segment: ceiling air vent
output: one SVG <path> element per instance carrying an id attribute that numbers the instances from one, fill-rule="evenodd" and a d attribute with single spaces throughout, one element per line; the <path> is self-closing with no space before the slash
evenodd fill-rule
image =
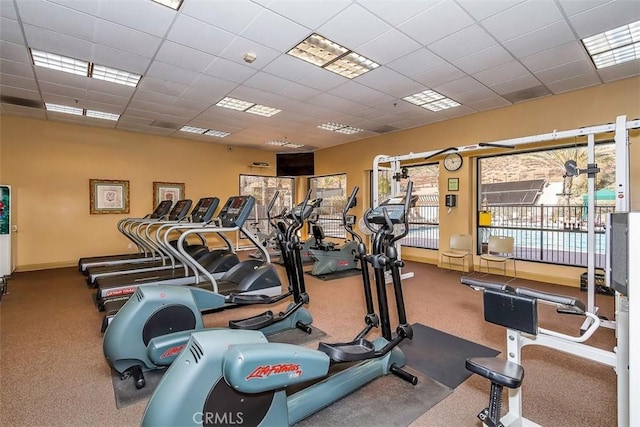
<path id="1" fill-rule="evenodd" d="M 538 85 L 540 86 L 533 87 L 518 91 L 503 95 L 501 96 L 511 102 L 515 103 L 537 98 L 549 95 L 552 93 L 543 85 Z"/>
<path id="2" fill-rule="evenodd" d="M 400 130 L 399 129 L 395 127 L 387 125 L 385 125 L 375 129 L 371 129 L 371 131 L 380 134 L 388 133 L 392 132 Z"/>
<path id="3" fill-rule="evenodd" d="M 0 97 L 0 102 L 3 103 L 20 106 L 31 108 L 35 108 L 42 109 L 44 104 L 40 101 L 23 98 L 16 97 L 4 95 L 0 96 Z"/>
<path id="4" fill-rule="evenodd" d="M 151 126 L 169 129 L 176 129 L 176 130 L 182 127 L 181 125 L 169 122 L 168 122 L 156 120 L 151 123 Z"/>

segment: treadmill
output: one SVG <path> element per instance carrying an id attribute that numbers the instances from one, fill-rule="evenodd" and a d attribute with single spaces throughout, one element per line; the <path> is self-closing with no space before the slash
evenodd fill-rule
<path id="1" fill-rule="evenodd" d="M 205 227 L 210 223 L 218 205 L 218 198 L 204 198 L 199 201 L 191 217 L 191 222 L 168 224 L 166 232 L 157 231 L 164 236 L 157 238 L 162 241 L 163 248 L 182 263 L 176 269 L 170 269 L 98 278 L 96 282 L 97 288 L 95 299 L 100 311 L 104 310 L 104 303 L 108 300 L 118 299 L 126 300 L 140 284 L 158 284 L 185 285 L 194 284 L 196 280 L 193 271 L 177 248 L 177 241 L 169 241 L 169 236 L 176 232 L 181 233 L 189 229 Z M 197 235 L 204 244 L 199 246 L 191 244 L 184 248 L 191 257 L 206 267 L 215 277 L 219 278 L 228 270 L 240 261 L 233 250 L 233 244 L 229 238 L 222 233 L 217 233 L 227 245 L 227 249 L 216 249 L 210 250 L 206 244 L 206 239 L 201 234 Z"/>
<path id="2" fill-rule="evenodd" d="M 231 196 L 221 210 L 216 222 L 200 228 L 191 228 L 184 231 L 178 239 L 177 249 L 186 263 L 194 271 L 194 286 L 212 291 L 224 295 L 238 294 L 249 295 L 265 299 L 282 294 L 282 285 L 276 268 L 271 264 L 268 252 L 251 232 L 245 228 L 245 222 L 250 215 L 255 204 L 255 198 L 251 196 Z M 195 260 L 186 250 L 184 243 L 192 234 L 201 234 L 214 233 L 219 234 L 241 232 L 262 252 L 263 258 L 259 260 L 255 259 L 249 259 L 242 261 L 235 265 L 218 280 L 202 265 Z M 103 333 L 117 312 L 129 299 L 129 295 L 121 298 L 104 299 L 103 306 L 106 314 L 102 326 Z M 133 284 L 134 292 L 138 285 Z"/>
<path id="3" fill-rule="evenodd" d="M 87 274 L 87 269 L 91 267 L 122 264 L 138 262 L 144 262 L 155 256 L 151 248 L 147 247 L 145 243 L 140 241 L 132 233 L 131 228 L 143 221 L 152 220 L 162 220 L 170 211 L 173 202 L 169 200 L 165 200 L 160 202 L 153 212 L 141 218 L 124 218 L 118 222 L 117 227 L 119 231 L 136 245 L 138 249 L 138 253 L 134 253 L 111 255 L 80 258 L 78 262 L 79 271 Z"/>
<path id="4" fill-rule="evenodd" d="M 151 271 L 155 269 L 173 268 L 175 265 L 175 261 L 150 234 L 152 229 L 157 229 L 167 224 L 173 224 L 184 220 L 187 215 L 192 204 L 191 199 L 184 199 L 176 202 L 166 220 L 152 220 L 142 221 L 135 229 L 133 234 L 136 236 L 148 246 L 152 248 L 155 253 L 162 255 L 143 262 L 130 263 L 108 266 L 99 266 L 88 268 L 87 273 L 87 284 L 91 287 L 95 287 L 96 280 L 101 277 L 113 276 L 145 271 Z"/>

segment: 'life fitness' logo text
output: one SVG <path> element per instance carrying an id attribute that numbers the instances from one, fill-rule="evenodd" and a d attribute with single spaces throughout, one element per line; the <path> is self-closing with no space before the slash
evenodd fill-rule
<path id="1" fill-rule="evenodd" d="M 246 380 L 256 379 L 260 379 L 268 377 L 272 375 L 286 374 L 288 373 L 291 378 L 299 377 L 302 373 L 302 369 L 301 369 L 299 364 L 285 363 L 280 364 L 266 365 L 259 366 L 252 371 L 246 378 Z"/>

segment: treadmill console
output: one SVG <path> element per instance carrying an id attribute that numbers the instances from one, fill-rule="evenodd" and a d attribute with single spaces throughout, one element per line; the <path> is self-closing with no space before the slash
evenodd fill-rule
<path id="1" fill-rule="evenodd" d="M 170 210 L 172 205 L 172 201 L 170 200 L 162 200 L 158 205 L 150 216 L 149 218 L 154 219 L 159 219 L 165 216 Z"/>
<path id="2" fill-rule="evenodd" d="M 404 222 L 405 204 L 405 197 L 397 197 L 386 200 L 380 204 L 380 205 L 368 212 L 366 220 L 372 224 L 386 224 L 383 211 L 386 210 L 392 224 L 399 224 Z M 411 196 L 410 207 L 414 207 L 418 199 L 418 196 Z"/>
<path id="3" fill-rule="evenodd" d="M 189 211 L 192 204 L 192 200 L 188 199 L 184 199 L 176 202 L 175 206 L 174 206 L 169 215 L 168 220 L 171 221 L 179 221 L 185 218 Z"/>
<path id="4" fill-rule="evenodd" d="M 355 225 L 356 221 L 356 216 L 354 215 L 346 215 L 346 225 L 351 226 Z"/>
<path id="5" fill-rule="evenodd" d="M 219 213 L 219 218 L 222 227 L 226 228 L 237 227 L 242 227 L 244 223 L 250 215 L 255 205 L 255 198 L 252 196 L 234 196 L 229 198 Z"/>
<path id="6" fill-rule="evenodd" d="M 200 199 L 194 208 L 191 214 L 191 222 L 196 223 L 205 223 L 210 221 L 214 214 L 219 204 L 219 198 L 215 197 L 207 197 Z"/>

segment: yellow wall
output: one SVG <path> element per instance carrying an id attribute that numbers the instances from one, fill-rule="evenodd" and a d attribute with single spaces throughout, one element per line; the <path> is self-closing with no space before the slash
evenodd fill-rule
<path id="1" fill-rule="evenodd" d="M 254 161 L 263 161 L 274 164 L 274 152 L 234 147 L 230 151 L 226 145 L 182 139 L 163 137 L 37 120 L 3 116 L 0 136 L 3 142 L 0 157 L 2 168 L 1 182 L 12 185 L 17 201 L 14 217 L 17 228 L 17 266 L 19 270 L 74 265 L 79 257 L 130 252 L 128 240 L 116 232 L 116 222 L 126 216 L 137 217 L 147 215 L 153 208 L 153 181 L 185 183 L 185 196 L 196 201 L 201 197 L 218 196 L 223 204 L 228 197 L 238 192 L 239 173 L 264 174 L 264 169 L 254 170 L 248 166 Z M 130 180 L 130 215 L 89 215 L 89 178 Z"/>
<path id="2" fill-rule="evenodd" d="M 410 130 L 387 134 L 365 140 L 321 150 L 316 153 L 316 174 L 327 174 L 339 171 L 347 173 L 348 186 L 358 185 L 364 187 L 369 175 L 362 171 L 371 170 L 374 157 L 379 154 L 392 156 L 424 152 L 455 146 L 463 146 L 486 142 L 515 138 L 614 122 L 618 115 L 627 115 L 628 120 L 640 117 L 640 78 L 631 78 L 582 90 L 530 101 L 503 108 L 462 117 Z M 447 178 L 459 177 L 458 206 L 448 213 L 443 200 L 440 210 L 440 249 L 447 249 L 448 236 L 453 233 L 474 233 L 476 213 L 475 194 L 475 163 L 473 158 L 466 156 L 462 168 L 455 173 L 447 172 L 440 163 L 440 192 L 445 193 Z M 578 286 L 580 273 L 585 269 L 548 265 L 519 261 L 517 268 L 519 277 Z M 636 130 L 630 133 L 631 138 L 630 167 L 631 176 L 630 193 L 632 210 L 640 210 L 640 132 Z M 403 258 L 437 264 L 439 256 L 438 251 L 403 248 Z M 573 143 L 574 139 L 543 144 L 549 146 L 560 143 Z M 368 203 L 368 193 L 361 193 L 360 201 Z M 359 204 L 358 216 L 362 213 L 363 204 Z"/>
<path id="3" fill-rule="evenodd" d="M 115 233 L 115 224 L 123 215 L 89 215 L 89 178 L 130 180 L 132 216 L 141 216 L 152 210 L 152 181 L 182 182 L 186 183 L 186 196 L 195 200 L 206 195 L 217 195 L 222 201 L 238 191 L 238 173 L 264 175 L 265 171 L 248 168 L 253 161 L 275 162 L 273 152 L 235 147 L 229 152 L 226 145 L 148 135 L 13 117 L 2 116 L 0 130 L 0 183 L 12 185 L 18 201 L 14 219 L 19 228 L 18 237 L 17 266 L 22 270 L 73 264 L 82 256 L 127 252 L 127 240 Z M 368 204 L 369 174 L 375 154 L 397 155 L 539 134 L 612 122 L 619 115 L 627 115 L 629 119 L 640 117 L 640 78 L 632 78 L 565 94 L 547 97 L 498 109 L 316 151 L 316 174 L 347 173 L 349 191 L 355 184 L 361 187 L 355 212 L 359 217 Z M 466 156 L 462 169 L 452 174 L 440 168 L 441 188 L 445 188 L 448 177 L 459 177 L 458 206 L 449 213 L 442 206 L 440 214 L 441 246 L 446 249 L 447 236 L 455 232 L 473 232 L 475 220 L 475 164 Z M 540 264 L 518 262 L 518 275 L 556 283 L 578 284 L 579 269 L 544 265 L 544 275 L 540 274 Z M 640 210 L 640 152 L 638 130 L 632 133 L 631 157 L 631 209 Z M 403 257 L 437 263 L 438 251 L 404 249 Z M 298 198 L 303 197 L 304 189 L 298 186 Z"/>

